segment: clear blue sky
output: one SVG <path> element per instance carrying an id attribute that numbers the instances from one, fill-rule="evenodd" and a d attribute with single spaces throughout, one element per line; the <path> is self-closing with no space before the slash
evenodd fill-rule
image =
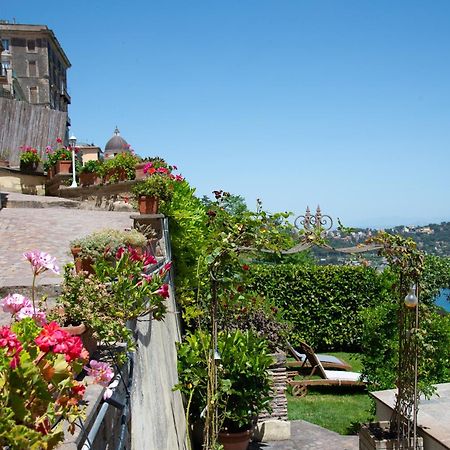
<path id="1" fill-rule="evenodd" d="M 423 1 L 347 0 L 107 1 L 100 0 L 64 2 L 49 0 L 45 2 L 9 2 L 1 7 L 0 18 L 48 25 L 55 32 L 73 65 L 69 72 L 72 130 L 79 138 L 104 146 L 117 124 L 124 138 L 143 156 L 161 156 L 178 166 L 201 196 L 219 188 L 244 196 L 251 207 L 259 197 L 268 211 L 304 212 L 305 207 L 319 204 L 324 212 L 340 217 L 344 224 L 383 226 L 418 222 L 423 223 L 450 220 L 449 183 L 450 150 L 450 1 L 444 0 Z"/>

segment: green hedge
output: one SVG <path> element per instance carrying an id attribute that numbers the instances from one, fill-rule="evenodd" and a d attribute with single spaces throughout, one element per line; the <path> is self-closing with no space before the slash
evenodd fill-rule
<path id="1" fill-rule="evenodd" d="M 376 305 L 388 296 L 391 283 L 387 274 L 378 274 L 373 268 L 340 266 L 308 266 L 286 264 L 282 265 L 251 265 L 252 288 L 274 301 L 276 305 L 284 310 L 284 317 L 294 325 L 290 340 L 294 344 L 299 340 L 306 340 L 314 349 L 327 350 L 343 350 L 350 351 L 359 350 L 362 333 L 362 322 L 361 311 L 366 307 Z"/>

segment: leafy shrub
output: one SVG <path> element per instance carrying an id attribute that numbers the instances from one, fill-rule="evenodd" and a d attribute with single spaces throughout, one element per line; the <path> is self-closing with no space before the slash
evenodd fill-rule
<path id="1" fill-rule="evenodd" d="M 104 255 L 106 250 L 110 255 L 115 255 L 117 251 L 120 247 L 125 247 L 129 245 L 135 247 L 144 247 L 147 242 L 147 238 L 136 230 L 125 231 L 114 229 L 104 229 L 92 233 L 84 237 L 73 240 L 70 244 L 72 248 L 77 247 L 81 247 L 80 257 L 89 257 L 94 260 Z"/>
<path id="2" fill-rule="evenodd" d="M 124 173 L 127 180 L 131 180 L 135 178 L 135 167 L 139 160 L 133 153 L 124 152 L 116 155 L 112 158 L 105 161 L 101 167 L 101 175 L 108 175 L 110 181 L 115 182 L 119 181 L 120 175 L 120 171 Z"/>
<path id="3" fill-rule="evenodd" d="M 80 173 L 98 173 L 98 175 L 101 171 L 102 161 L 96 160 L 90 160 L 85 163 L 80 169 Z"/>
<path id="4" fill-rule="evenodd" d="M 388 274 L 378 274 L 374 269 L 365 267 L 329 266 L 311 266 L 287 264 L 283 265 L 253 265 L 251 288 L 270 299 L 284 311 L 284 318 L 291 322 L 294 327 L 289 337 L 294 345 L 300 340 L 306 340 L 312 347 L 324 350 L 343 350 L 354 351 L 360 348 L 362 329 L 362 320 L 360 313 L 364 308 L 376 305 L 387 296 L 391 281 Z"/>
<path id="5" fill-rule="evenodd" d="M 273 361 L 269 355 L 265 341 L 259 338 L 250 331 L 243 332 L 236 330 L 232 332 L 221 332 L 218 336 L 218 349 L 221 359 L 218 365 L 218 384 L 217 401 L 219 409 L 219 418 L 221 427 L 235 430 L 239 428 L 248 429 L 254 418 L 261 412 L 269 409 L 271 397 L 271 387 L 268 369 Z M 207 402 L 207 387 L 208 379 L 207 362 L 210 345 L 210 335 L 198 329 L 195 333 L 187 335 L 184 343 L 178 345 L 178 365 L 179 383 L 175 388 L 180 390 L 189 400 L 189 414 L 192 421 L 199 420 Z"/>
<path id="6" fill-rule="evenodd" d="M 363 367 L 363 374 L 368 381 L 369 389 L 387 389 L 394 388 L 397 376 L 398 354 L 398 300 L 386 300 L 373 308 L 367 308 L 363 313 L 362 359 Z M 420 317 L 418 337 L 422 351 L 419 355 L 419 389 L 427 393 L 431 384 L 436 383 L 450 382 L 450 315 L 440 316 L 433 307 L 429 307 L 425 304 L 420 304 Z"/>

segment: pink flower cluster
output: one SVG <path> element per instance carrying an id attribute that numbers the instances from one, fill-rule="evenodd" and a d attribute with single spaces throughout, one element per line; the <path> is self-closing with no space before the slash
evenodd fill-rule
<path id="1" fill-rule="evenodd" d="M 35 276 L 39 275 L 47 270 L 52 270 L 55 274 L 59 274 L 59 268 L 56 264 L 56 259 L 49 254 L 38 250 L 32 250 L 24 253 L 23 256 L 31 263 L 33 272 Z"/>
<path id="2" fill-rule="evenodd" d="M 156 263 L 157 261 L 155 257 L 151 253 L 147 252 L 141 254 L 134 248 L 130 246 L 126 247 L 120 247 L 116 253 L 116 258 L 117 260 L 121 259 L 124 254 L 128 252 L 131 261 L 136 262 L 142 262 L 145 267 Z"/>
<path id="3" fill-rule="evenodd" d="M 20 149 L 24 152 L 28 152 L 36 154 L 38 153 L 36 148 L 34 148 L 30 146 L 20 146 Z"/>
<path id="4" fill-rule="evenodd" d="M 169 286 L 168 284 L 164 284 L 154 293 L 158 295 L 159 295 L 164 298 L 168 298 L 169 296 Z"/>
<path id="5" fill-rule="evenodd" d="M 166 175 L 171 179 L 175 181 L 180 182 L 184 180 L 184 178 L 180 175 L 175 175 L 171 173 L 171 170 L 177 170 L 177 166 L 162 167 L 155 168 L 151 162 L 149 162 L 144 166 L 143 171 L 144 173 L 148 175 L 161 174 Z"/>
<path id="6" fill-rule="evenodd" d="M 17 293 L 15 294 L 10 294 L 5 297 L 0 301 L 0 305 L 5 313 L 9 313 L 17 320 L 21 320 L 25 318 L 30 317 L 34 319 L 36 323 L 40 326 L 46 324 L 46 314 L 38 308 L 34 309 L 30 300 L 22 295 Z"/>
<path id="7" fill-rule="evenodd" d="M 39 335 L 36 337 L 35 342 L 41 351 L 45 353 L 51 352 L 60 354 L 64 354 L 67 362 L 70 362 L 78 358 L 82 355 L 84 349 L 81 340 L 79 336 L 73 336 L 61 329 L 59 325 L 54 321 L 43 327 L 43 328 Z"/>
<path id="8" fill-rule="evenodd" d="M 8 326 L 4 326 L 0 328 L 0 348 L 6 348 L 6 355 L 12 357 L 10 364 L 10 368 L 15 369 L 19 365 L 20 359 L 20 353 L 22 349 L 22 346 L 15 333 L 14 334 Z"/>
<path id="9" fill-rule="evenodd" d="M 106 387 L 108 386 L 114 376 L 114 372 L 109 364 L 105 362 L 95 361 L 97 360 L 90 360 L 89 365 L 84 367 L 88 375 L 93 377 L 95 383 Z"/>

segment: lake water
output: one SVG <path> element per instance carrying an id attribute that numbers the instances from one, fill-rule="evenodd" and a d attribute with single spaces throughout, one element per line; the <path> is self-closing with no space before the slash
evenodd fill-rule
<path id="1" fill-rule="evenodd" d="M 445 289 L 443 290 L 442 290 L 440 295 L 437 298 L 435 302 L 436 305 L 441 307 L 447 311 L 448 312 L 450 312 L 450 301 L 448 300 L 447 300 L 449 293 L 450 295 L 450 290 L 446 289 Z"/>

